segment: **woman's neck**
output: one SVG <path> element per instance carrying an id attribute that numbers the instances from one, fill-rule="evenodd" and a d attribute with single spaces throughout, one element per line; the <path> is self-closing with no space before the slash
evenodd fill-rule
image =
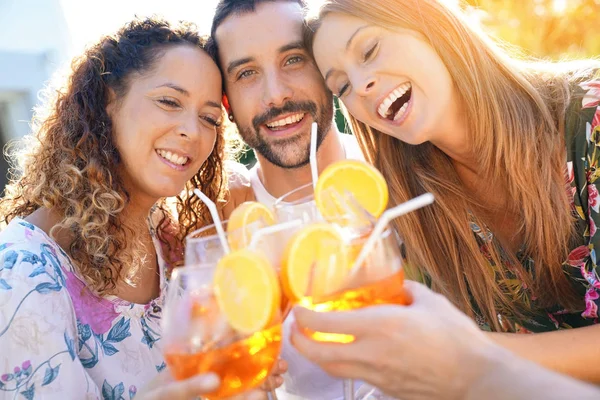
<path id="1" fill-rule="evenodd" d="M 506 250 L 514 254 L 523 246 L 524 236 L 521 225 L 522 220 L 520 213 L 511 200 L 505 182 L 495 181 L 480 168 L 473 168 L 474 163 L 461 163 L 453 160 L 454 167 L 465 192 L 472 200 L 475 214 L 491 231 L 502 244 Z"/>
<path id="2" fill-rule="evenodd" d="M 452 102 L 455 104 L 449 112 L 443 128 L 437 132 L 431 143 L 443 152 L 450 158 L 465 194 L 472 200 L 472 211 L 476 213 L 500 241 L 506 244 L 508 250 L 512 251 L 518 249 L 522 245 L 524 238 L 521 228 L 520 210 L 516 210 L 510 198 L 506 183 L 494 177 L 493 171 L 486 170 L 482 167 L 478 156 L 473 149 L 471 135 L 468 134 L 470 127 L 468 119 L 457 102 Z"/>
<path id="3" fill-rule="evenodd" d="M 119 215 L 119 224 L 135 234 L 135 238 L 127 236 L 126 248 L 120 251 L 130 251 L 133 246 L 141 245 L 145 248 L 136 250 L 141 251 L 144 257 L 137 266 L 125 265 L 120 273 L 121 278 L 132 275 L 133 285 L 122 279 L 117 280 L 115 289 L 110 293 L 124 300 L 144 304 L 158 296 L 160 288 L 160 279 L 156 252 L 147 221 L 151 207 L 132 206 L 136 203 L 129 203 Z M 53 229 L 61 223 L 64 217 L 58 211 L 42 207 L 24 219 L 42 230 L 50 236 L 50 232 L 54 229 L 53 234 L 53 239 L 69 256 L 71 245 L 75 239 L 74 232 L 68 229 L 60 227 Z"/>
<path id="4" fill-rule="evenodd" d="M 455 165 L 467 170 L 472 171 L 476 173 L 478 171 L 477 160 L 477 155 L 473 152 L 472 139 L 469 134 L 470 128 L 469 120 L 460 101 L 454 99 L 451 104 L 445 115 L 443 126 L 439 126 L 432 135 L 430 142 L 449 157 Z"/>
<path id="5" fill-rule="evenodd" d="M 133 196 L 127 205 L 120 214 L 119 219 L 120 224 L 132 232 L 132 236 L 127 236 L 129 241 L 126 246 L 131 246 L 129 250 L 136 246 L 144 246 L 135 250 L 141 253 L 142 259 L 138 259 L 139 265 L 123 265 L 124 270 L 120 272 L 122 277 L 128 277 L 128 279 L 123 278 L 118 281 L 113 294 L 122 299 L 133 303 L 146 304 L 160 294 L 160 273 L 158 263 L 157 249 L 154 245 L 153 239 L 149 229 L 148 220 L 152 206 L 156 203 L 147 201 L 145 204 L 139 204 Z"/>

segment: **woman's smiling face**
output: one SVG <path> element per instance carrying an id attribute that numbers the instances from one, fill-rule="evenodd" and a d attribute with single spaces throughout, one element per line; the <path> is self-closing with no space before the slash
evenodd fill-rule
<path id="1" fill-rule="evenodd" d="M 456 98 L 452 78 L 442 60 L 422 35 L 417 32 L 401 28 L 390 30 L 355 17 L 339 13 L 329 13 L 324 16 L 313 42 L 314 57 L 329 89 L 340 99 L 355 118 L 376 129 L 410 144 L 418 144 L 428 141 L 434 141 Z"/>
<path id="2" fill-rule="evenodd" d="M 217 66 L 203 50 L 186 45 L 168 48 L 151 70 L 132 77 L 129 90 L 119 104 L 109 105 L 113 122 L 115 143 L 122 159 L 121 174 L 131 196 L 149 199 L 150 203 L 162 197 L 174 196 L 182 190 L 187 182 L 195 175 L 213 150 L 217 134 L 216 129 L 221 117 L 221 76 Z"/>

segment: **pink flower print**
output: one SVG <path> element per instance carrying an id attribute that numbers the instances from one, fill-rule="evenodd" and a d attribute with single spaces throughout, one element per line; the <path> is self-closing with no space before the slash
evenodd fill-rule
<path id="1" fill-rule="evenodd" d="M 591 218 L 590 212 L 588 212 L 588 216 L 589 228 L 590 240 L 595 235 L 597 228 L 593 218 Z"/>
<path id="2" fill-rule="evenodd" d="M 580 267 L 580 271 L 583 278 L 594 288 L 600 289 L 600 282 L 597 277 L 594 270 L 590 271 L 586 269 L 584 264 L 583 263 Z"/>
<path id="3" fill-rule="evenodd" d="M 135 385 L 131 385 L 129 388 L 129 393 L 130 399 L 134 398 L 137 392 L 137 387 Z"/>
<path id="4" fill-rule="evenodd" d="M 28 361 L 23 362 L 21 366 L 22 371 L 25 376 L 29 376 L 32 372 L 32 369 L 30 360 L 26 360 Z"/>
<path id="5" fill-rule="evenodd" d="M 565 176 L 565 183 L 570 205 L 572 211 L 576 211 L 575 203 L 576 187 L 573 187 L 574 175 L 573 162 L 568 162 L 566 167 Z"/>
<path id="6" fill-rule="evenodd" d="M 12 375 L 7 374 L 3 374 L 0 378 L 0 380 L 4 381 L 5 382 L 10 381 L 8 380 L 12 379 Z"/>
<path id="7" fill-rule="evenodd" d="M 582 100 L 582 107 L 585 108 L 597 107 L 600 103 L 600 81 L 591 81 L 589 82 L 585 82 L 580 85 L 583 89 L 588 91 Z"/>
<path id="8" fill-rule="evenodd" d="M 72 299 L 76 315 L 81 324 L 88 324 L 95 334 L 103 334 L 109 331 L 113 322 L 119 315 L 115 310 L 114 304 L 110 301 L 99 297 L 92 292 L 87 287 L 84 282 L 77 277 L 70 271 L 66 271 L 66 287 Z"/>
<path id="9" fill-rule="evenodd" d="M 590 182 L 592 175 L 593 171 L 590 169 L 589 168 L 586 172 L 586 181 L 589 182 Z M 589 127 L 589 124 L 588 125 Z"/>
<path id="10" fill-rule="evenodd" d="M 595 301 L 599 299 L 600 297 L 597 290 L 592 287 L 586 293 L 585 298 L 586 308 L 582 315 L 585 318 L 598 318 L 598 306 Z"/>
<path id="11" fill-rule="evenodd" d="M 573 162 L 571 161 L 567 163 L 566 180 L 566 182 L 569 186 L 574 180 L 574 175 Z"/>
<path id="12" fill-rule="evenodd" d="M 600 204 L 600 196 L 595 184 L 589 184 L 587 185 L 588 193 L 588 206 L 592 209 L 597 213 L 599 212 Z"/>
<path id="13" fill-rule="evenodd" d="M 547 314 L 549 318 L 557 329 L 559 328 L 560 324 L 556 318 L 552 313 L 549 313 Z"/>
<path id="14" fill-rule="evenodd" d="M 585 261 L 590 255 L 590 249 L 586 246 L 579 246 L 571 251 L 569 255 L 568 254 L 567 264 L 574 267 L 580 267 L 584 265 Z"/>
<path id="15" fill-rule="evenodd" d="M 596 111 L 592 120 L 591 127 L 591 131 L 597 130 L 600 129 L 600 107 L 598 107 Z"/>
<path id="16" fill-rule="evenodd" d="M 17 374 L 21 372 L 21 371 L 20 367 L 16 366 L 14 369 L 14 374 Z"/>

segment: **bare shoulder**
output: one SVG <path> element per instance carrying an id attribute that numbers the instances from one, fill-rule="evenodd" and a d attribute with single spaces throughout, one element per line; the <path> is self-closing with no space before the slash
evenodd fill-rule
<path id="1" fill-rule="evenodd" d="M 228 178 L 228 187 L 226 193 L 224 202 L 221 204 L 220 211 L 224 219 L 227 219 L 233 210 L 240 204 L 246 201 L 255 201 L 255 196 L 251 184 L 249 173 L 245 166 L 236 162 L 227 162 L 225 166 Z"/>

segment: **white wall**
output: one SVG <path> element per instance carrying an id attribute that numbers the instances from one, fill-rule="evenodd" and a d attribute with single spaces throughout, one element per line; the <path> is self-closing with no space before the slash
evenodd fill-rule
<path id="1" fill-rule="evenodd" d="M 28 122 L 31 118 L 33 108 L 37 101 L 37 95 L 56 68 L 67 61 L 71 46 L 67 26 L 59 0 L 0 0 L 0 100 L 5 106 L 5 114 L 1 116 L 5 142 L 28 133 Z"/>
<path id="2" fill-rule="evenodd" d="M 71 41 L 60 0 L 0 0 L 0 51 L 14 51 L 26 53 L 36 53 L 54 51 L 58 60 L 63 60 L 68 54 Z M 90 2 L 85 0 L 81 2 Z"/>

